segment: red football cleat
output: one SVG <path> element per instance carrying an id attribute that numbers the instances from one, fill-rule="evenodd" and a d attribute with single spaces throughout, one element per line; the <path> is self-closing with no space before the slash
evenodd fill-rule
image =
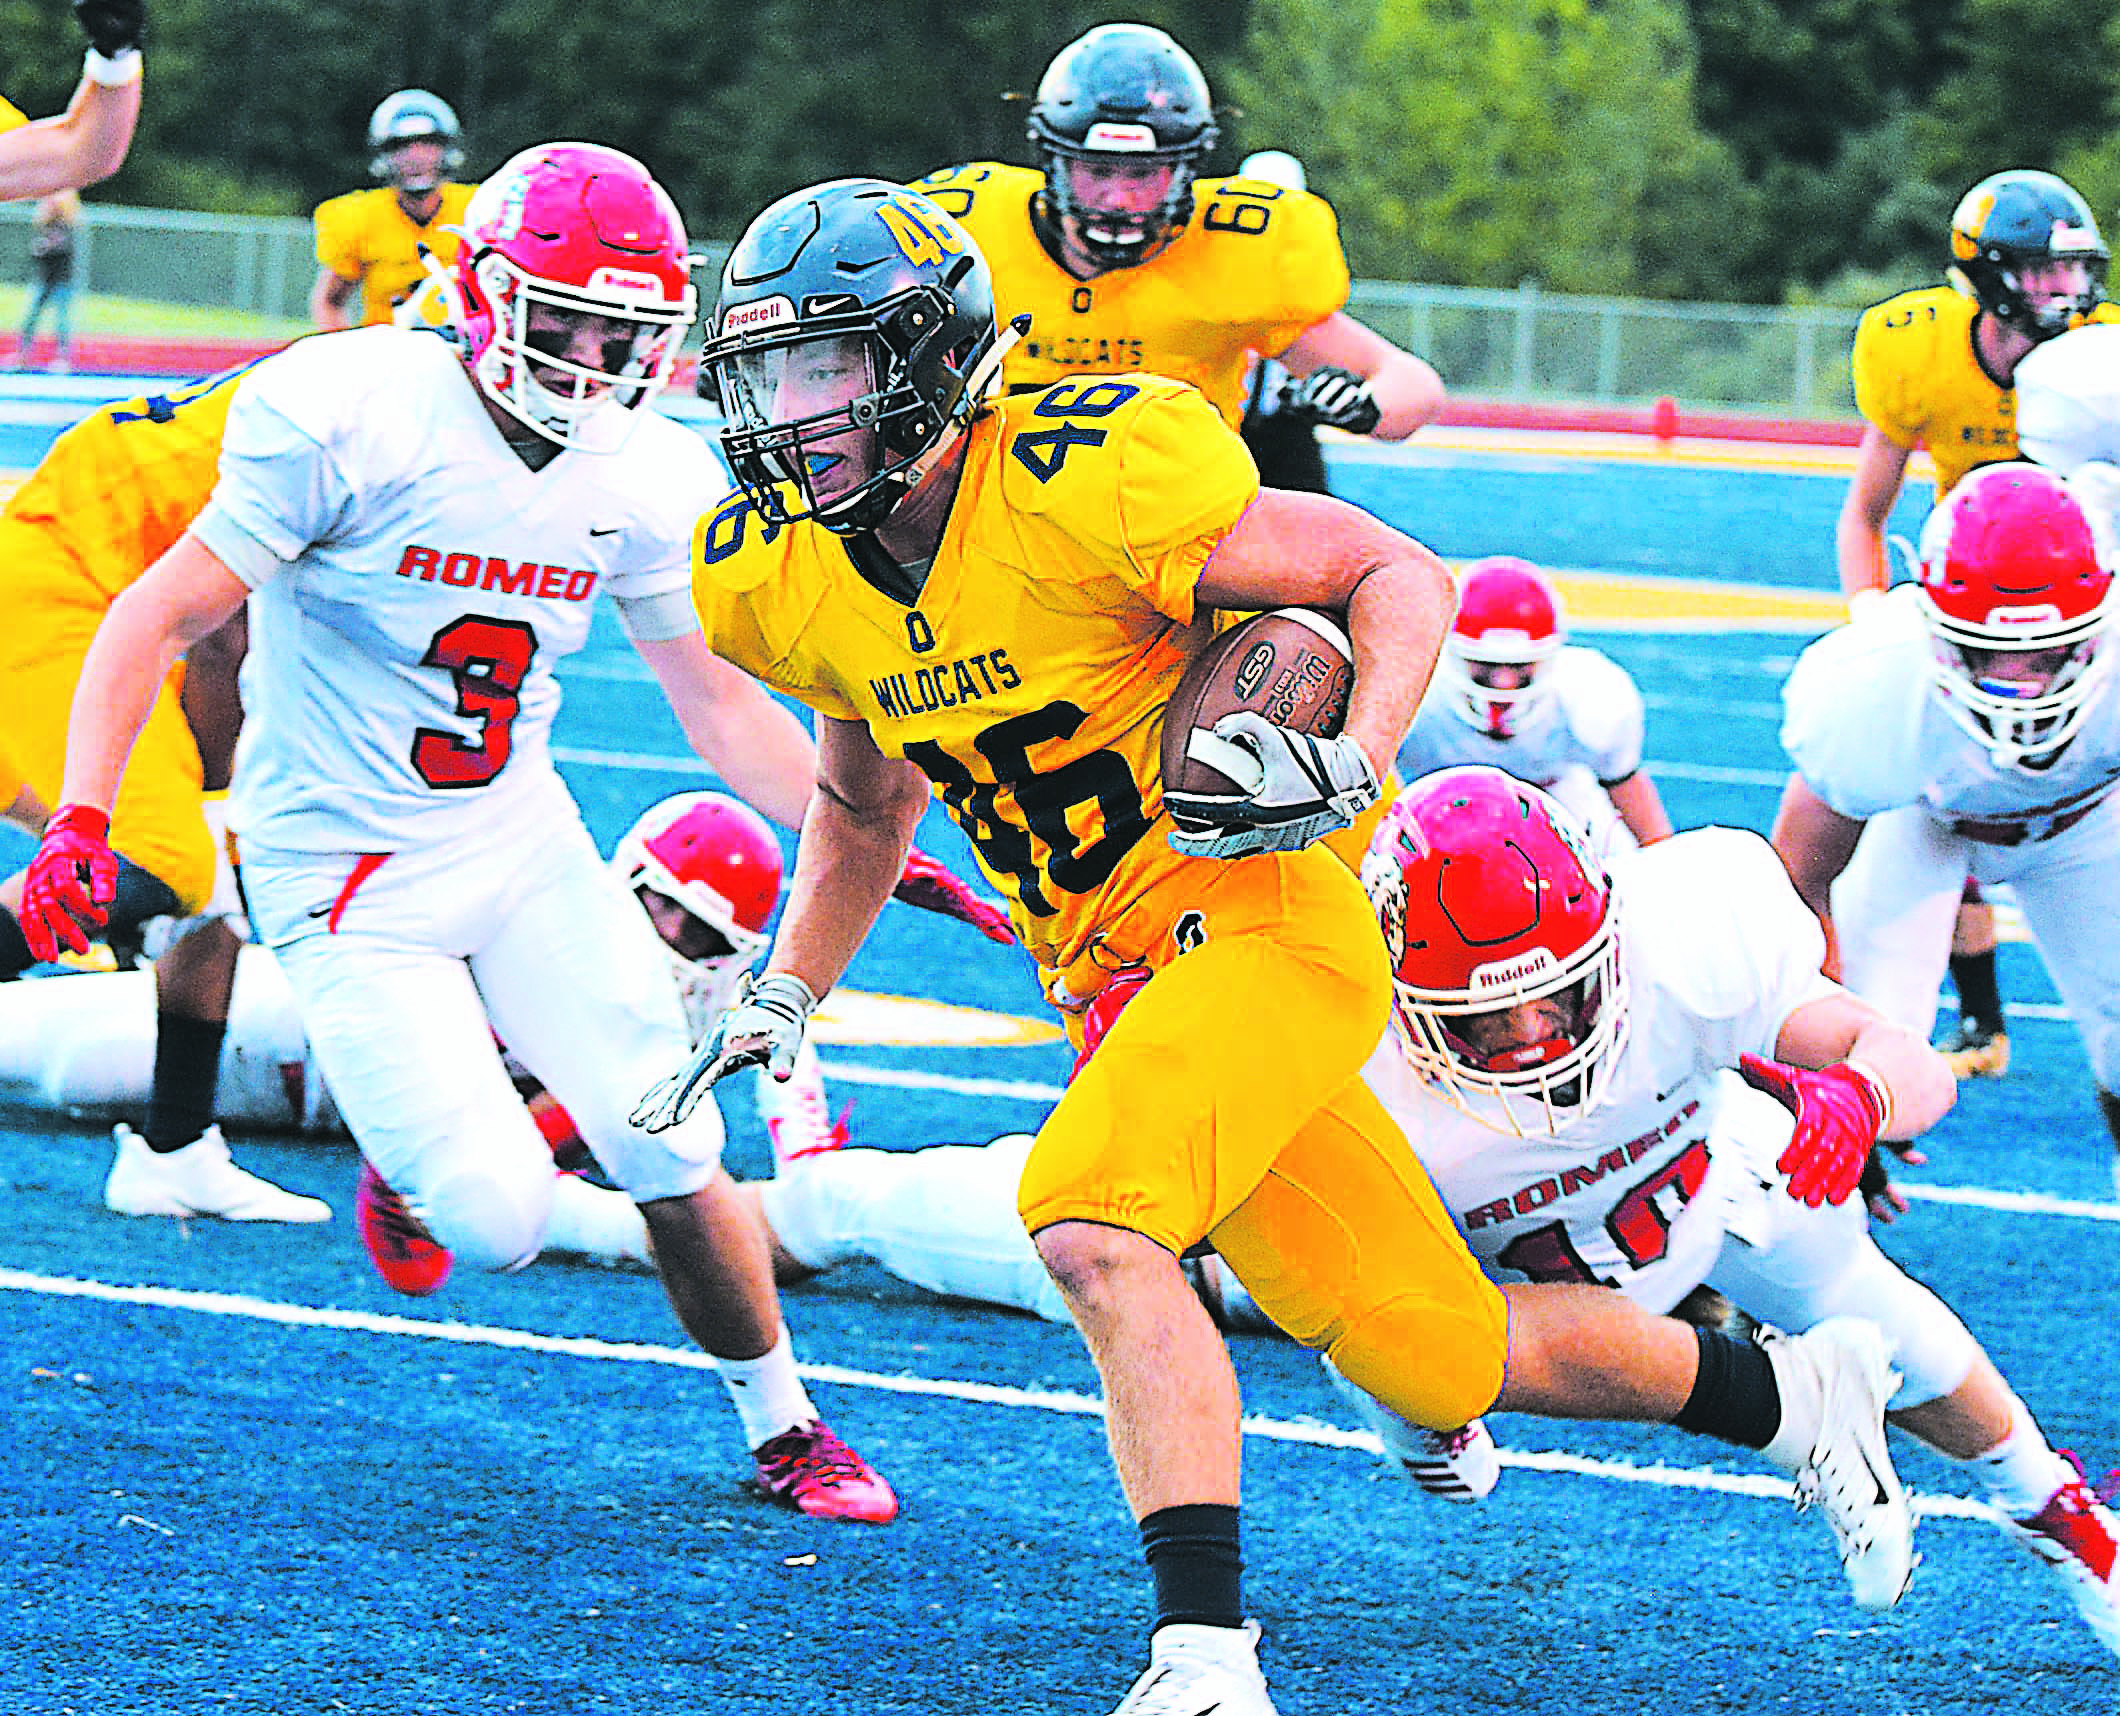
<path id="1" fill-rule="evenodd" d="M 2120 1524 L 2105 1504 L 2115 1479 L 2093 1486 L 2083 1476 L 2082 1464 L 2069 1450 L 2058 1450 L 2075 1472 L 2037 1515 L 2013 1522 L 2015 1537 L 2054 1569 L 2064 1582 L 2073 1607 L 2107 1647 L 2120 1654 Z"/>
<path id="2" fill-rule="evenodd" d="M 819 1419 L 783 1433 L 754 1450 L 758 1486 L 766 1496 L 814 1518 L 884 1524 L 896 1518 L 900 1504 L 891 1486 Z"/>
<path id="3" fill-rule="evenodd" d="M 376 1171 L 364 1159 L 356 1196 L 357 1230 L 382 1280 L 397 1292 L 410 1296 L 428 1296 L 441 1289 L 453 1267 L 453 1255 L 438 1243 Z"/>

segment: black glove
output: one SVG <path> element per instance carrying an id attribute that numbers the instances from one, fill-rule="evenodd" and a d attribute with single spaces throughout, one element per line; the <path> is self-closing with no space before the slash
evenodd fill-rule
<path id="1" fill-rule="evenodd" d="M 109 58 L 142 46 L 144 41 L 146 7 L 145 0 L 73 0 L 75 14 L 95 51 Z"/>
<path id="2" fill-rule="evenodd" d="M 1375 429 L 1382 415 L 1367 380 L 1346 369 L 1327 366 L 1289 384 L 1282 392 L 1279 410 L 1294 417 L 1343 430 L 1356 435 L 1366 435 Z"/>

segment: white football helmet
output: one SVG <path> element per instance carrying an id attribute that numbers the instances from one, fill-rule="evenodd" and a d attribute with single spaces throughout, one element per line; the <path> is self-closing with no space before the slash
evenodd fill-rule
<path id="1" fill-rule="evenodd" d="M 777 905 L 783 878 L 783 856 L 777 836 L 762 816 L 740 801 L 720 792 L 690 792 L 666 797 L 644 813 L 618 843 L 610 865 L 631 891 L 650 889 L 674 902 L 711 933 L 709 951 L 690 957 L 671 946 L 668 953 L 696 1044 L 733 999 L 740 979 L 768 948 L 766 928 Z"/>

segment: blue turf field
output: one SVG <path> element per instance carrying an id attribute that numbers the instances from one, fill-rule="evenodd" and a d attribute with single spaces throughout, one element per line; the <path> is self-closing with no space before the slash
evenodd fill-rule
<path id="1" fill-rule="evenodd" d="M 825 1408 L 899 1483 L 907 1513 L 886 1531 L 817 1527 L 748 1498 L 732 1419 L 649 1278 L 546 1264 L 515 1278 L 460 1278 L 435 1302 L 396 1300 L 372 1277 L 352 1232 L 350 1147 L 252 1140 L 245 1158 L 341 1210 L 321 1232 L 119 1221 L 100 1210 L 104 1137 L 20 1119 L 0 1125 L 0 1341 L 8 1359 L 9 1458 L 0 1462 L 0 1713 L 181 1713 L 796 1712 L 801 1716 L 1105 1712 L 1142 1663 L 1146 1587 L 1093 1414 L 1094 1375 L 1071 1333 L 852 1272 L 789 1294 L 790 1317 Z M 1755 1466 L 1672 1433 L 1498 1423 L 1522 1463 L 1481 1509 L 1431 1503 L 1333 1430 L 1349 1421 L 1306 1357 L 1279 1341 L 1235 1341 L 1257 1434 L 1248 1446 L 1250 1597 L 1286 1716 L 1363 1711 L 1599 1716 L 1638 1712 L 2107 1713 L 2120 1675 L 2041 1571 L 1976 1513 L 1960 1474 L 1902 1442 L 1903 1470 L 1934 1504 L 1912 1595 L 1881 1620 L 1848 1605 L 1825 1531 L 1749 1481 Z M 1934 1141 L 1925 1197 L 1885 1244 L 1962 1310 L 2053 1435 L 2100 1468 L 2120 1453 L 2120 1405 L 2102 1359 L 2120 1251 L 2103 1131 L 2080 1049 L 2033 954 L 2005 950 L 2018 1062 L 2006 1083 L 1973 1085 Z M 1736 577 L 1819 586 L 1838 482 L 1727 471 L 1677 486 L 1635 467 L 1493 457 L 1360 472 L 1351 489 L 1458 553 L 1505 549 L 1583 567 L 1691 572 L 1709 568 L 1638 544 L 1635 523 L 1696 555 L 1712 545 Z M 1651 765 L 1679 822 L 1767 823 L 1779 783 L 1774 696 L 1798 637 L 1655 632 L 1600 637 L 1649 692 Z M 1065 1057 L 1055 1048 L 833 1051 L 862 1142 L 891 1145 L 980 1137 L 1033 1123 Z M 675 724 L 612 631 L 569 669 L 568 777 L 606 846 L 647 799 L 688 780 L 642 764 L 683 755 Z M 895 906 L 853 973 L 853 986 L 1032 1013 L 1037 994 L 1024 960 Z M 730 1105 L 734 1165 L 762 1172 L 764 1142 L 741 1097 Z M 926 843 L 961 864 L 963 843 L 933 814 Z M 1518 521 L 1521 534 L 1474 541 L 1481 515 Z"/>

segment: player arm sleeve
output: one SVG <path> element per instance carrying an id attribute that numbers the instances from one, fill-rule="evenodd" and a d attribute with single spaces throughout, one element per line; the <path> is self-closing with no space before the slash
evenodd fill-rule
<path id="1" fill-rule="evenodd" d="M 1256 348 L 1270 357 L 1279 357 L 1301 335 L 1347 305 L 1351 288 L 1351 278 L 1332 208 L 1323 199 L 1306 192 L 1292 192 L 1275 206 L 1275 215 L 1285 230 L 1276 257 L 1277 301 L 1263 314 Z"/>
<path id="2" fill-rule="evenodd" d="M 1904 406 L 1904 382 L 1891 358 L 1882 312 L 1889 306 L 1880 306 L 1864 314 L 1856 331 L 1851 360 L 1854 396 L 1859 413 L 1896 445 L 1912 450 L 1921 440 L 1920 425 L 1906 421 Z"/>
<path id="3" fill-rule="evenodd" d="M 619 621 L 629 640 L 637 643 L 666 641 L 686 636 L 699 629 L 699 621 L 689 590 L 680 586 L 648 595 L 613 596 Z"/>
<path id="4" fill-rule="evenodd" d="M 245 381 L 232 405 L 223 443 L 218 480 L 210 500 L 191 528 L 239 578 L 255 587 L 315 542 L 328 538 L 351 501 L 351 489 L 329 447 L 281 409 L 266 371 L 261 370 Z"/>
<path id="5" fill-rule="evenodd" d="M 1588 724 L 1592 730 L 1584 736 L 1593 752 L 1593 767 L 1601 785 L 1609 787 L 1634 775 L 1642 767 L 1645 736 L 1645 710 L 1641 693 L 1630 675 L 1616 663 L 1601 658 L 1591 706 L 1595 712 Z"/>
<path id="6" fill-rule="evenodd" d="M 1194 618 L 1196 585 L 1209 559 L 1259 493 L 1257 469 L 1246 446 L 1197 391 L 1172 389 L 1151 402 L 1119 430 L 1116 523 L 1123 560 L 1122 579 L 1161 613 L 1183 624 Z"/>
<path id="7" fill-rule="evenodd" d="M 314 242 L 316 259 L 321 266 L 348 280 L 358 280 L 363 272 L 355 225 L 343 200 L 334 199 L 319 206 L 313 216 Z"/>
<path id="8" fill-rule="evenodd" d="M 2017 429 L 2019 448 L 2024 456 L 2069 476 L 2091 461 L 2113 461 L 2116 451 L 2110 425 L 2083 400 L 2060 389 L 2044 376 L 2043 369 L 2027 377 L 2020 372 L 2017 388 Z"/>
<path id="9" fill-rule="evenodd" d="M 1839 987 L 1820 973 L 1826 949 L 1820 921 L 1802 902 L 1773 848 L 1751 830 L 1703 829 L 1722 845 L 1712 866 L 1718 924 L 1713 934 L 1713 984 L 1725 1000 L 1706 1020 L 1714 1059 L 1732 1067 L 1744 1052 L 1774 1058 L 1782 1027 L 1796 1009 L 1837 991 Z M 1709 951 L 1705 935 L 1694 950 L 1697 957 Z"/>

